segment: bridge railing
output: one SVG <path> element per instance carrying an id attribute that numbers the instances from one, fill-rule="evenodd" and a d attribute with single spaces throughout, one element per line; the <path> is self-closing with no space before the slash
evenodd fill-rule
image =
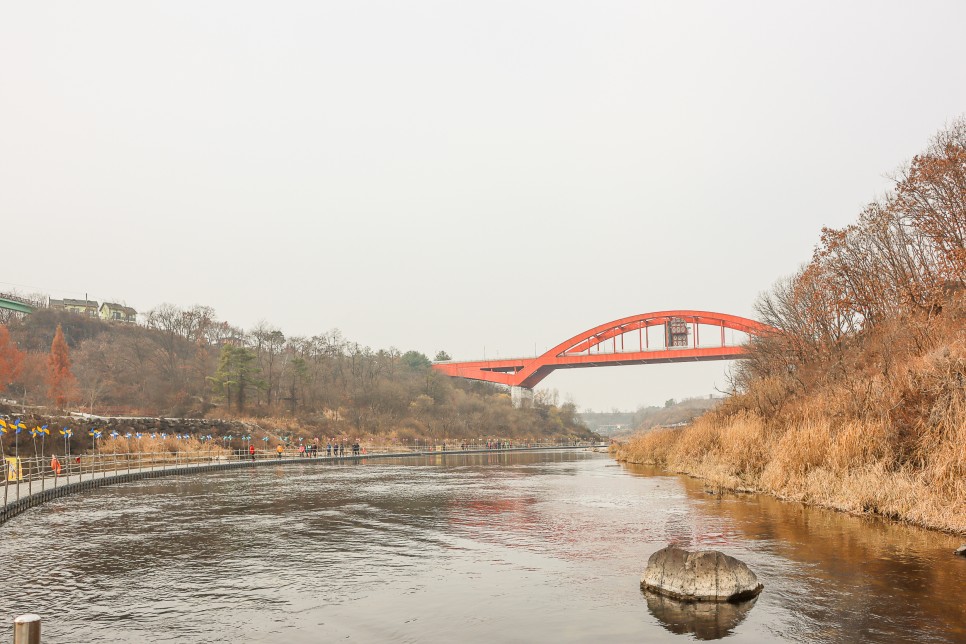
<path id="1" fill-rule="evenodd" d="M 10 293 L 0 292 L 0 299 L 4 299 L 25 304 L 34 308 L 44 308 L 46 303 L 40 300 L 35 300 L 19 295 Z"/>
<path id="2" fill-rule="evenodd" d="M 227 462 L 230 457 L 207 453 L 164 453 L 141 452 L 137 453 L 106 453 L 73 455 L 6 457 L 2 465 L 3 485 L 3 505 L 14 502 L 23 497 L 61 485 L 77 483 L 92 479 L 144 471 L 207 465 L 219 462 Z"/>
<path id="3" fill-rule="evenodd" d="M 334 460 L 345 458 L 374 457 L 382 455 L 421 454 L 455 452 L 488 453 L 511 449 L 541 449 L 565 447 L 594 447 L 596 443 L 567 441 L 548 442 L 463 441 L 452 443 L 415 443 L 408 445 L 382 445 L 360 444 L 358 451 L 354 451 L 352 444 L 334 444 L 331 452 L 324 443 L 314 450 L 302 452 L 297 448 L 289 447 L 280 452 L 275 449 L 256 449 L 253 456 L 246 447 L 235 448 L 231 451 L 219 450 L 188 452 L 103 452 L 94 454 L 6 457 L 2 465 L 3 487 L 3 505 L 18 501 L 26 496 L 62 485 L 78 483 L 97 478 L 149 471 L 198 467 L 246 461 L 284 460 L 289 461 L 310 458 L 329 458 Z"/>

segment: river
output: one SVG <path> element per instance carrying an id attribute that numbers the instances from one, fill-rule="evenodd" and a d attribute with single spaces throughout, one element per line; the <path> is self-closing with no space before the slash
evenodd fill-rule
<path id="1" fill-rule="evenodd" d="M 0 614 L 8 625 L 14 615 L 35 611 L 44 618 L 44 643 L 149 642 L 310 642 L 344 640 L 363 642 L 550 642 L 625 641 L 680 642 L 724 636 L 734 642 L 966 642 L 966 559 L 951 554 L 961 541 L 951 536 L 750 495 L 708 495 L 698 481 L 637 466 L 618 465 L 605 455 L 571 452 L 431 457 L 334 465 L 285 466 L 143 481 L 103 488 L 49 502 L 0 527 L 5 590 L 0 601 Z M 648 555 L 670 541 L 719 549 L 746 561 L 766 587 L 755 603 L 713 611 L 667 602 L 642 594 L 638 583 Z"/>

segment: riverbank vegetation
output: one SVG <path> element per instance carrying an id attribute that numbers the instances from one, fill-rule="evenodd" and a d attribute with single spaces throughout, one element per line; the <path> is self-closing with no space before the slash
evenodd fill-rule
<path id="1" fill-rule="evenodd" d="M 433 370 L 427 356 L 416 351 L 376 350 L 345 339 L 338 330 L 310 337 L 289 337 L 265 322 L 248 332 L 217 319 L 212 309 L 201 306 L 186 309 L 164 304 L 147 314 L 143 325 L 106 321 L 60 310 L 46 309 L 8 321 L 8 326 L 0 325 L 0 395 L 15 402 L 0 405 L 0 414 L 16 415 L 26 410 L 42 420 L 64 409 L 102 416 L 137 416 L 234 419 L 278 436 L 382 441 L 403 444 L 452 443 L 483 438 L 528 442 L 593 437 L 578 419 L 574 404 L 557 404 L 554 395 L 539 392 L 531 408 L 513 409 L 508 393 L 498 386 L 448 378 Z"/>
<path id="2" fill-rule="evenodd" d="M 755 304 L 760 319 L 778 330 L 751 340 L 746 360 L 738 362 L 733 373 L 736 395 L 686 428 L 646 430 L 615 450 L 619 460 L 649 462 L 706 479 L 711 485 L 768 492 L 781 497 L 857 513 L 878 514 L 933 528 L 966 534 L 966 119 L 960 119 L 932 139 L 927 149 L 897 173 L 892 192 L 863 209 L 856 223 L 840 230 L 823 229 L 812 259 L 795 275 L 779 282 Z"/>

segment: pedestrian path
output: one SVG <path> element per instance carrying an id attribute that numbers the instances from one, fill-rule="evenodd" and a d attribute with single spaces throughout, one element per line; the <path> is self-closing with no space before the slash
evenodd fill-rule
<path id="1" fill-rule="evenodd" d="M 144 479 L 242 468 L 320 463 L 348 463 L 374 459 L 423 457 L 442 457 L 473 454 L 479 455 L 558 450 L 577 450 L 598 449 L 604 445 L 582 444 L 583 445 L 523 447 L 492 449 L 474 449 L 439 451 L 392 451 L 326 456 L 291 456 L 286 454 L 280 458 L 266 453 L 258 453 L 259 458 L 194 455 L 181 455 L 177 461 L 147 461 L 142 455 L 126 460 L 118 460 L 117 455 L 106 455 L 103 460 L 67 464 L 59 477 L 51 475 L 21 482 L 6 480 L 1 491 L 0 525 L 31 508 L 56 498 L 98 487 Z"/>

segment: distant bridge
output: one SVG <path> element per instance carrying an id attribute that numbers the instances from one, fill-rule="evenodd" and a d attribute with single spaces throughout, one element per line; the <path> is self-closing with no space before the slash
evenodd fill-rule
<path id="1" fill-rule="evenodd" d="M 0 293 L 0 309 L 5 309 L 27 314 L 31 313 L 40 306 L 39 303 L 14 295 L 4 293 Z"/>
<path id="2" fill-rule="evenodd" d="M 576 335 L 537 357 L 456 362 L 448 361 L 433 364 L 433 368 L 446 375 L 501 384 L 529 391 L 556 369 L 738 359 L 745 352 L 742 344 L 726 344 L 726 330 L 738 331 L 749 336 L 774 331 L 772 327 L 750 319 L 727 314 L 689 310 L 670 310 L 636 315 L 605 323 Z M 702 335 L 717 342 L 702 344 Z M 660 333 L 652 333 L 651 329 L 660 329 Z"/>

